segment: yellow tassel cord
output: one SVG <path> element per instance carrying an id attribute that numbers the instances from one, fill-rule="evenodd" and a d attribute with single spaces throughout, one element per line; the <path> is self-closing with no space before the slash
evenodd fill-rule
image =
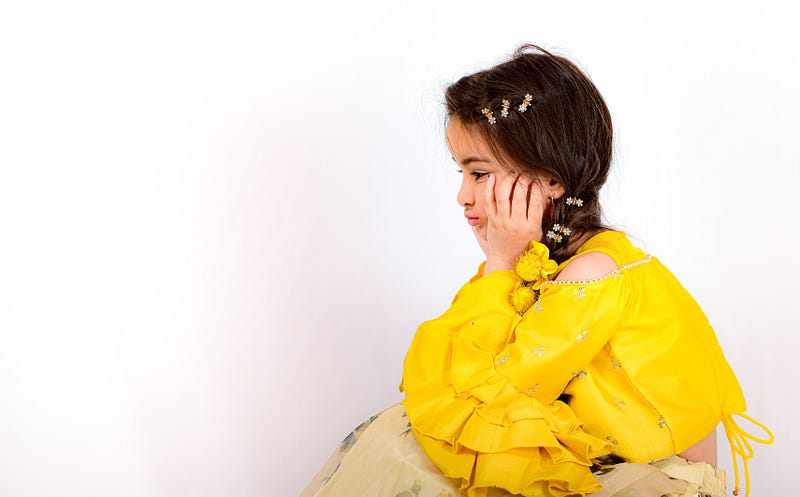
<path id="1" fill-rule="evenodd" d="M 722 421 L 731 449 L 735 482 L 735 487 L 732 495 L 738 496 L 740 488 L 739 483 L 739 473 L 737 456 L 742 459 L 745 477 L 745 497 L 749 497 L 750 483 L 748 464 L 748 460 L 753 457 L 753 450 L 748 439 L 758 443 L 768 445 L 774 443 L 774 435 L 766 426 L 743 413 L 735 414 L 743 418 L 762 429 L 769 437 L 765 439 L 755 437 L 746 432 L 737 424 L 732 415 L 725 416 Z"/>

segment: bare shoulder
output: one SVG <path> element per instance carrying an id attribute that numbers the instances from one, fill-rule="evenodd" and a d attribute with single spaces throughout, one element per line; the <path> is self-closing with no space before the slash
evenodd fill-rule
<path id="1" fill-rule="evenodd" d="M 558 275 L 556 280 L 583 280 L 601 277 L 619 269 L 616 263 L 611 257 L 604 253 L 591 251 L 580 255 L 568 263 Z"/>

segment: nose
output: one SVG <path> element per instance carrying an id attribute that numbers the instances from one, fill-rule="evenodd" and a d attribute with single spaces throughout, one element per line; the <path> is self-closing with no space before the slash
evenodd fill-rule
<path id="1" fill-rule="evenodd" d="M 458 204 L 464 207 L 470 206 L 474 204 L 474 186 L 468 181 L 468 177 L 464 172 L 461 185 L 457 195 L 457 200 Z"/>

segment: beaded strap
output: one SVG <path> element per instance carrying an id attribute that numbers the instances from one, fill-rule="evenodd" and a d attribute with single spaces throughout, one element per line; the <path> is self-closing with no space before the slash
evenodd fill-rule
<path id="1" fill-rule="evenodd" d="M 612 277 L 619 277 L 622 271 L 650 262 L 653 256 L 649 255 L 644 259 L 627 264 L 620 267 L 619 269 L 598 277 L 589 279 L 573 280 L 552 280 L 544 282 L 540 285 L 543 287 L 549 285 L 581 284 L 587 284 L 596 283 Z"/>

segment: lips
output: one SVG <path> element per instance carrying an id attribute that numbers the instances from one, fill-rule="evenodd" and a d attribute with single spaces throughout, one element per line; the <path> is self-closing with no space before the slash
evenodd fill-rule
<path id="1" fill-rule="evenodd" d="M 466 213 L 465 212 L 465 216 L 470 226 L 476 226 L 479 224 L 479 220 L 480 221 L 478 217 L 472 216 Z"/>

